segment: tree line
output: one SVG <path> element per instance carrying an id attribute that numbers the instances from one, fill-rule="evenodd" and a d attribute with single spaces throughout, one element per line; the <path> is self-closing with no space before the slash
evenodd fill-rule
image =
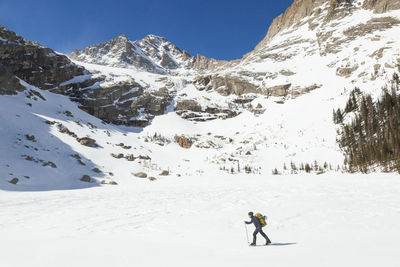
<path id="1" fill-rule="evenodd" d="M 358 87 L 351 91 L 349 98 L 344 109 L 338 109 L 333 111 L 333 119 L 335 123 L 339 125 L 337 141 L 345 156 L 345 165 L 348 171 L 353 172 L 359 171 L 365 173 L 380 168 L 384 171 L 396 171 L 400 173 L 400 113 L 399 76 L 395 73 L 392 78 L 391 83 L 382 88 L 382 94 L 375 102 L 370 94 L 363 94 Z"/>

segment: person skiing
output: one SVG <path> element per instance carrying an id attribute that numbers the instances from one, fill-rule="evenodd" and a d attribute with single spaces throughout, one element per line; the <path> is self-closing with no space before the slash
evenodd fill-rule
<path id="1" fill-rule="evenodd" d="M 249 212 L 248 215 L 251 220 L 249 221 L 244 221 L 246 225 L 247 224 L 251 224 L 253 223 L 256 229 L 255 230 L 253 234 L 253 242 L 249 245 L 252 246 L 256 246 L 256 244 L 257 234 L 260 233 L 266 240 L 266 245 L 272 244 L 271 243 L 271 242 L 267 235 L 263 232 L 262 227 L 262 225 L 259 218 L 255 216 L 253 212 Z"/>

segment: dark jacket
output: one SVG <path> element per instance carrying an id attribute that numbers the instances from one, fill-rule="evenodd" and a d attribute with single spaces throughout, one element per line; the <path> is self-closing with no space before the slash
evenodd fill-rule
<path id="1" fill-rule="evenodd" d="M 251 219 L 251 221 L 250 222 L 246 222 L 246 224 L 252 224 L 252 222 L 257 229 L 261 229 L 262 227 L 260 220 L 256 216 L 252 216 Z"/>

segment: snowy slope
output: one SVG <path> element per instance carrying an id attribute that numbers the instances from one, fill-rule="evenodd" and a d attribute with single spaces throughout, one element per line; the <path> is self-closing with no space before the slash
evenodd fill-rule
<path id="1" fill-rule="evenodd" d="M 128 131 L 101 123 L 98 119 L 91 116 L 79 109 L 77 104 L 72 102 L 66 97 L 47 92 L 23 83 L 28 89 L 17 96 L 1 96 L 0 114 L 2 123 L 0 131 L 2 138 L 0 154 L 1 174 L 0 188 L 4 190 L 37 190 L 74 189 L 98 186 L 103 179 L 107 183 L 120 179 L 119 175 L 123 172 L 125 177 L 134 176 L 131 174 L 147 168 L 147 160 L 142 161 L 138 159 L 134 162 L 112 157 L 111 153 L 117 154 L 132 155 L 136 158 L 151 154 L 148 148 L 137 141 L 136 136 L 140 129 L 132 128 Z M 82 138 L 89 137 L 95 140 L 99 147 L 88 147 L 80 144 L 76 138 Z M 82 175 L 89 175 L 92 179 L 91 183 L 81 182 Z M 9 183 L 14 178 L 19 178 L 18 184 L 14 185 Z M 118 145 L 125 142 L 132 148 L 124 148 Z M 77 137 L 61 131 L 67 128 L 71 133 L 75 133 Z M 93 168 L 97 168 L 102 172 L 94 172 Z M 38 92 L 42 97 L 35 96 Z"/>
<path id="2" fill-rule="evenodd" d="M 255 174 L 268 175 L 276 168 L 279 173 L 292 174 L 291 163 L 299 167 L 305 163 L 330 166 L 323 171 L 340 169 L 343 163 L 343 156 L 336 143 L 336 128 L 332 120 L 332 110 L 344 106 L 350 91 L 357 85 L 362 91 L 380 95 L 380 89 L 396 70 L 400 54 L 399 33 L 400 11 L 396 10 L 380 14 L 355 6 L 348 10 L 346 15 L 326 22 L 327 5 L 323 5 L 321 11 L 278 33 L 270 40 L 262 43 L 240 61 L 230 62 L 219 70 L 184 69 L 181 51 L 164 39 L 151 35 L 140 41 L 131 42 L 124 35 L 104 44 L 88 48 L 76 62 L 93 74 L 74 78 L 62 86 L 90 79 L 102 79 L 92 86 L 80 90 L 89 90 L 94 96 L 99 89 L 111 90 L 120 84 L 135 82 L 143 89 L 143 94 L 155 92 L 165 87 L 170 101 L 164 115 L 156 116 L 146 128 L 129 128 L 107 125 L 80 110 L 77 104 L 70 102 L 67 98 L 34 88 L 50 101 L 26 99 L 27 91 L 15 96 L 0 96 L 4 141 L 2 151 L 2 188 L 15 190 L 58 189 L 78 188 L 96 185 L 103 180 L 123 183 L 132 178 L 134 173 L 141 171 L 160 179 L 159 172 L 168 169 L 174 177 L 181 175 L 194 176 L 228 172 L 235 174 L 247 172 Z M 161 67 L 162 55 L 168 50 L 181 67 L 168 74 L 160 74 L 124 66 L 115 67 L 113 63 L 107 59 L 103 65 L 87 63 L 86 56 L 102 58 L 103 53 L 120 64 L 121 49 L 136 44 L 152 63 Z M 226 95 L 219 92 L 219 77 L 230 77 L 225 85 L 244 82 L 256 86 L 257 90 L 239 95 L 234 93 Z M 201 117 L 205 122 L 182 118 L 176 110 L 180 101 L 194 101 L 201 108 Z M 133 106 L 141 97 L 123 98 L 137 89 L 129 87 L 115 100 L 105 102 L 105 106 Z M 59 131 L 65 126 L 79 138 L 87 136 L 97 141 L 100 147 L 90 148 L 81 145 L 75 138 Z M 152 119 L 144 108 L 160 97 L 154 94 L 129 120 Z M 195 81 L 201 76 L 211 75 L 212 86 L 205 90 L 199 88 Z M 175 136 L 184 136 L 193 142 L 191 149 L 182 149 L 175 141 Z M 86 184 L 78 180 L 84 175 L 92 176 L 93 183 Z M 231 118 L 226 118 L 225 110 L 233 110 L 236 114 Z M 38 139 L 36 143 L 26 140 L 26 135 L 33 135 Z M 75 154 L 79 154 L 86 166 L 81 165 L 76 158 L 71 158 Z M 16 176 L 20 180 L 16 186 L 7 182 Z M 51 160 L 57 168 L 42 165 Z M 277 88 L 282 85 L 289 85 L 283 93 Z M 83 101 L 91 101 L 90 96 L 81 95 Z M 93 173 L 92 168 L 99 168 L 104 173 Z M 54 121 L 53 125 L 45 124 L 44 120 Z M 133 155 L 133 161 L 125 160 L 129 155 Z M 64 113 L 68 110 L 74 117 L 69 117 Z M 243 99 L 247 101 L 243 104 L 234 102 Z M 92 99 L 100 104 L 106 100 Z M 128 149 L 121 148 L 118 143 L 123 143 Z M 124 157 L 119 159 L 114 157 L 120 154 Z M 28 101 L 32 102 L 32 107 L 26 105 Z M 57 180 L 48 176 L 58 176 Z"/>
<path id="3" fill-rule="evenodd" d="M 255 168 L 263 174 L 270 173 L 275 167 L 282 173 L 284 165 L 319 162 L 318 165 L 329 164 L 335 169 L 343 164 L 343 158 L 336 144 L 336 129 L 332 119 L 332 110 L 345 105 L 349 93 L 354 87 L 358 87 L 363 91 L 379 96 L 382 86 L 386 84 L 397 70 L 396 66 L 400 57 L 400 45 L 397 37 L 400 33 L 400 28 L 397 24 L 400 19 L 399 10 L 379 14 L 354 6 L 348 15 L 339 19 L 322 23 L 316 27 L 310 28 L 310 24 L 304 23 L 294 26 L 279 33 L 271 40 L 244 57 L 239 63 L 233 62 L 219 70 L 204 70 L 200 72 L 192 69 L 161 76 L 124 68 L 107 67 L 75 61 L 93 72 L 98 71 L 103 75 L 124 79 L 129 77 L 155 88 L 167 83 L 172 85 L 169 93 L 174 96 L 173 105 L 185 100 L 195 101 L 204 111 L 210 108 L 221 110 L 233 110 L 241 115 L 228 119 L 218 119 L 208 122 L 194 122 L 181 120 L 175 113 L 169 113 L 155 118 L 150 126 L 142 130 L 145 135 L 160 134 L 173 143 L 173 136 L 184 134 L 196 140 L 194 146 L 189 150 L 190 157 L 211 163 L 219 169 L 231 170 L 248 165 Z M 221 94 L 216 89 L 206 90 L 199 90 L 194 80 L 199 76 L 210 76 L 233 77 L 257 86 L 259 93 L 247 93 L 239 96 L 234 94 L 227 95 Z M 312 17 L 312 23 L 324 21 L 328 11 L 326 5 L 322 12 Z M 224 113 L 218 114 L 202 113 L 201 119 L 224 118 Z M 272 90 L 283 85 L 290 85 L 285 94 L 276 94 Z M 174 153 L 174 149 L 168 144 L 162 147 L 162 152 Z M 249 104 L 235 104 L 236 99 L 250 98 Z M 182 166 L 180 161 L 175 161 L 168 164 L 172 167 Z M 262 114 L 250 113 L 257 105 Z M 225 142 L 231 138 L 232 142 Z"/>

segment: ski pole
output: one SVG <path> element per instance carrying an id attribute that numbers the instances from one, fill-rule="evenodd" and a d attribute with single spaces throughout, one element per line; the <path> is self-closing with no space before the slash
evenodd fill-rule
<path id="1" fill-rule="evenodd" d="M 246 232 L 246 236 L 248 244 L 249 244 L 249 240 L 248 233 L 247 226 L 245 223 L 244 227 L 245 225 Z"/>

